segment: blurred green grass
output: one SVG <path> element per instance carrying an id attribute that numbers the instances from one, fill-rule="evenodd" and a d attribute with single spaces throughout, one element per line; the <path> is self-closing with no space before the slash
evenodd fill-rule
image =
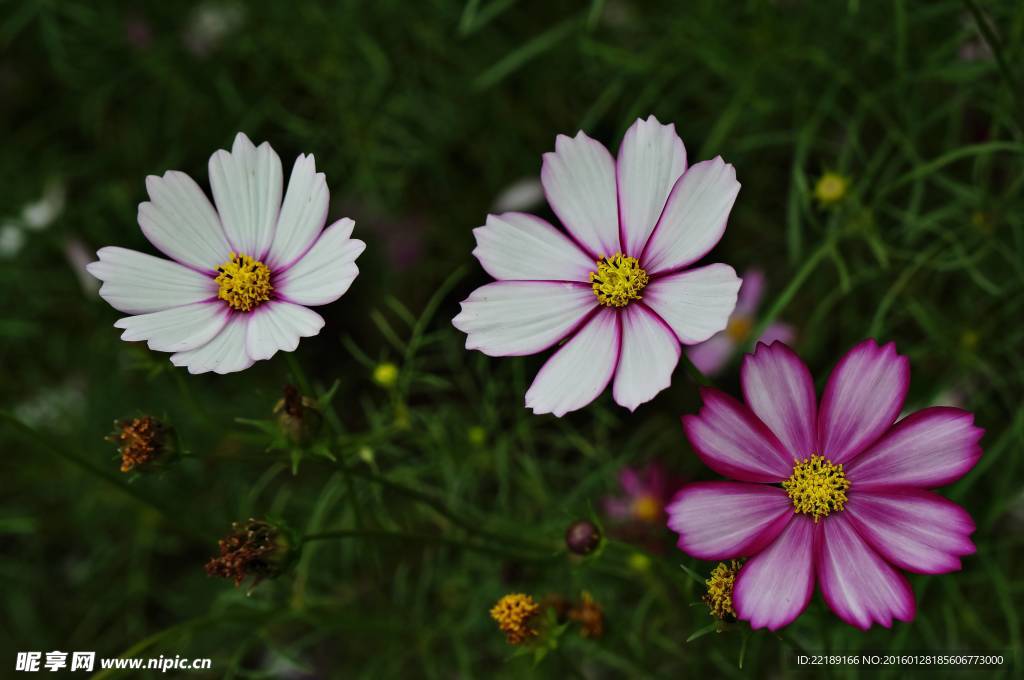
<path id="1" fill-rule="evenodd" d="M 486 611 L 506 591 L 594 595 L 605 609 L 607 633 L 597 642 L 568 635 L 560 651 L 531 672 L 539 676 L 789 675 L 797 652 L 1004 653 L 1003 675 L 1019 675 L 1021 586 L 1024 294 L 1022 41 L 1024 6 L 1011 1 L 978 3 L 998 51 L 982 38 L 969 3 L 959 2 L 526 2 L 96 3 L 39 1 L 0 4 L 0 122 L 7 133 L 0 161 L 0 223 L 17 216 L 56 177 L 66 186 L 66 208 L 54 225 L 26 236 L 21 252 L 0 261 L 1 408 L 31 422 L 37 434 L 0 424 L 0 578 L 3 584 L 0 649 L 9 661 L 19 649 L 214 657 L 214 677 L 266 677 L 287 662 L 321 677 L 525 675 L 529 661 L 513 658 Z M 471 257 L 472 234 L 505 186 L 536 174 L 556 135 L 583 128 L 613 149 L 632 120 L 651 113 L 676 124 L 694 161 L 720 154 L 736 166 L 743 188 L 716 260 L 765 269 L 771 284 L 762 322 L 777 314 L 799 327 L 798 349 L 821 381 L 844 350 L 867 335 L 894 341 L 913 363 L 909 405 L 923 406 L 954 393 L 987 430 L 980 466 L 947 491 L 976 518 L 978 551 L 956 575 L 911 578 L 920 607 L 916 622 L 862 633 L 838 621 L 818 598 L 782 638 L 763 632 L 750 635 L 739 671 L 740 632 L 686 639 L 709 622 L 696 585 L 679 566 L 710 570 L 667 545 L 646 573 L 629 569 L 630 548 L 613 543 L 600 557 L 576 564 L 557 552 L 567 523 L 596 511 L 622 465 L 658 458 L 690 478 L 707 477 L 682 436 L 677 417 L 699 407 L 693 383 L 679 369 L 672 388 L 631 416 L 605 398 L 569 418 L 533 417 L 521 403 L 540 358 L 494 360 L 467 351 L 449 321 L 465 294 L 488 279 Z M 206 185 L 206 159 L 240 130 L 274 145 L 287 166 L 298 152 L 313 152 L 332 190 L 331 216 L 351 215 L 368 247 L 352 290 L 323 313 L 329 324 L 293 356 L 319 393 L 338 381 L 334 448 L 342 463 L 308 459 L 292 477 L 287 457 L 237 418 L 267 418 L 285 382 L 299 379 L 284 356 L 227 377 L 183 375 L 162 355 L 118 341 L 115 311 L 81 287 L 64 254 L 67 241 L 150 249 L 134 222 L 146 175 L 181 168 Z M 452 518 L 547 549 L 554 557 L 536 563 L 417 540 L 349 539 L 316 543 L 290 575 L 245 594 L 201 571 L 232 520 L 278 515 L 303 532 L 351 527 L 473 538 Z M 173 422 L 191 456 L 164 474 L 125 482 L 105 437 L 114 418 L 150 412 Z M 852 178 L 851 194 L 837 209 L 823 210 L 813 201 L 813 182 L 828 169 Z M 372 383 L 373 364 L 383 359 L 401 366 L 401 381 L 391 392 Z M 425 493 L 452 516 L 412 499 L 394 483 Z M 874 673 L 847 668 L 831 672 L 851 678 Z M 734 391 L 735 370 L 716 382 Z M 471 442 L 470 429 L 484 428 L 484 442 Z"/>

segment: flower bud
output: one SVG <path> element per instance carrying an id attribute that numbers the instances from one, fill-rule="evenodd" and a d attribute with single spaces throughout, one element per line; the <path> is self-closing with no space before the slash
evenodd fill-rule
<path id="1" fill-rule="evenodd" d="M 572 553 L 579 555 L 586 555 L 591 553 L 600 545 L 602 538 L 600 531 L 594 523 L 587 520 L 579 520 L 572 523 L 565 532 L 565 541 L 568 548 Z"/>
<path id="2" fill-rule="evenodd" d="M 316 403 L 312 398 L 301 395 L 293 385 L 286 385 L 284 389 L 284 396 L 275 405 L 273 411 L 277 418 L 278 425 L 287 438 L 292 442 L 301 446 L 310 443 L 316 436 L 323 422 L 323 418 Z"/>
<path id="3" fill-rule="evenodd" d="M 275 578 L 286 571 L 296 556 L 296 541 L 285 527 L 264 521 L 249 519 L 245 523 L 232 523 L 232 533 L 219 541 L 219 555 L 209 560 L 204 568 L 209 575 L 233 580 L 236 587 L 250 576 L 254 579 L 253 588 L 263 580 Z"/>

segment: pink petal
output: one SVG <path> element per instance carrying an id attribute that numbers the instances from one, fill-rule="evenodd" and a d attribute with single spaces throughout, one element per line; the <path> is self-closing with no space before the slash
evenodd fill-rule
<path id="1" fill-rule="evenodd" d="M 621 342 L 621 334 L 617 313 L 608 309 L 601 309 L 562 347 L 544 364 L 526 394 L 525 403 L 536 414 L 551 413 L 558 417 L 589 404 L 605 389 L 614 374 Z"/>
<path id="2" fill-rule="evenodd" d="M 806 608 L 814 588 L 814 548 L 819 528 L 807 516 L 793 516 L 775 541 L 742 566 L 734 585 L 733 604 L 739 619 L 749 622 L 752 628 L 767 628 L 774 631 L 791 623 Z"/>
<path id="3" fill-rule="evenodd" d="M 844 621 L 865 631 L 875 622 L 887 628 L 891 627 L 893 618 L 910 622 L 914 617 L 916 609 L 913 593 L 905 577 L 882 559 L 860 536 L 843 513 L 822 520 L 823 531 L 818 549 L 816 570 L 824 599 L 831 609 Z"/>
<path id="4" fill-rule="evenodd" d="M 613 397 L 618 404 L 633 411 L 641 404 L 650 400 L 671 383 L 671 376 L 679 360 L 681 349 L 675 334 L 657 315 L 642 305 L 632 304 L 620 312 L 622 332 L 622 340 L 619 358 L 613 385 Z"/>
<path id="5" fill-rule="evenodd" d="M 750 317 L 754 316 L 762 298 L 765 284 L 765 277 L 763 272 L 758 269 L 749 269 L 743 273 L 743 283 L 738 295 L 736 309 L 736 313 L 741 315 Z"/>
<path id="6" fill-rule="evenodd" d="M 171 355 L 170 360 L 175 366 L 183 366 L 188 368 L 189 373 L 198 374 L 212 371 L 220 374 L 224 374 L 241 371 L 252 365 L 255 361 L 246 353 L 246 336 L 250 315 L 235 312 L 222 330 L 209 342 L 195 349 Z"/>
<path id="7" fill-rule="evenodd" d="M 721 481 L 694 483 L 684 486 L 666 508 L 669 528 L 680 535 L 676 546 L 692 556 L 704 560 L 719 560 L 755 555 L 774 540 L 794 516 L 792 504 L 784 490 L 773 486 Z"/>
<path id="8" fill-rule="evenodd" d="M 591 259 L 595 260 L 602 256 L 611 256 L 620 250 L 615 163 L 612 157 L 604 146 L 580 131 L 574 139 L 560 134 L 556 139 L 556 151 L 544 153 L 541 177 L 548 203 L 564 226 L 580 245 L 587 249 Z"/>
<path id="9" fill-rule="evenodd" d="M 813 379 L 807 367 L 791 349 L 782 343 L 775 343 L 769 346 L 758 343 L 754 353 L 746 356 L 741 367 L 740 376 L 745 402 L 757 417 L 778 437 L 791 459 L 803 459 L 816 452 L 817 401 Z"/>
<path id="10" fill-rule="evenodd" d="M 818 452 L 835 463 L 848 462 L 879 438 L 892 424 L 901 410 L 910 380 L 909 362 L 906 357 L 897 354 L 893 342 L 880 347 L 870 338 L 853 347 L 839 362 L 831 374 L 823 395 L 819 412 L 818 434 L 819 442 Z"/>
<path id="11" fill-rule="evenodd" d="M 491 356 L 512 356 L 533 354 L 544 350 L 572 334 L 599 305 L 590 287 L 584 284 L 549 281 L 499 281 L 477 288 L 461 305 L 463 311 L 453 319 L 453 326 L 467 334 L 466 348 L 479 350 Z"/>
<path id="12" fill-rule="evenodd" d="M 190 304 L 150 313 L 122 318 L 115 323 L 115 327 L 125 329 L 120 339 L 127 341 L 146 341 L 149 348 L 156 351 L 175 352 L 187 351 L 204 345 L 220 332 L 231 316 L 231 308 L 223 301 L 216 300 Z"/>
<path id="13" fill-rule="evenodd" d="M 305 306 L 325 305 L 338 299 L 347 291 L 359 272 L 355 261 L 365 249 L 365 242 L 350 238 L 355 224 L 351 219 L 343 218 L 325 229 L 313 245 L 286 271 L 273 273 L 272 284 L 280 297 L 286 301 Z"/>
<path id="14" fill-rule="evenodd" d="M 736 349 L 736 345 L 727 332 L 720 332 L 703 342 L 686 347 L 686 351 L 690 360 L 699 371 L 707 376 L 715 376 L 725 368 Z"/>
<path id="15" fill-rule="evenodd" d="M 771 323 L 757 341 L 769 345 L 777 341 L 791 346 L 796 338 L 796 330 L 793 326 L 783 323 Z"/>
<path id="16" fill-rule="evenodd" d="M 589 272 L 596 270 L 596 262 L 566 235 L 541 218 L 521 213 L 507 213 L 500 215 L 488 215 L 486 225 L 473 230 L 477 245 L 473 252 L 486 271 L 497 280 L 533 280 L 589 282 Z"/>
<path id="17" fill-rule="evenodd" d="M 979 442 L 984 430 L 975 426 L 973 414 L 961 409 L 948 407 L 929 407 L 908 416 L 897 423 L 867 450 L 846 466 L 846 476 L 858 489 L 892 486 L 906 486 L 932 488 L 948 484 L 960 478 L 975 465 L 982 453 Z"/>
<path id="18" fill-rule="evenodd" d="M 274 237 L 265 263 L 273 270 L 285 270 L 296 262 L 316 241 L 326 223 L 329 205 L 329 192 L 324 174 L 316 172 L 315 158 L 311 155 L 299 155 L 294 164 L 276 225 Z"/>
<path id="19" fill-rule="evenodd" d="M 250 312 L 246 338 L 246 352 L 253 360 L 265 360 L 270 358 L 280 350 L 290 352 L 296 349 L 301 338 L 316 336 L 326 323 L 320 315 L 306 307 L 281 301 L 269 301 Z"/>
<path id="20" fill-rule="evenodd" d="M 104 283 L 98 294 L 117 310 L 132 315 L 156 312 L 184 305 L 217 299 L 218 287 L 213 276 L 206 275 L 176 262 L 120 247 L 103 247 L 97 253 L 99 260 L 86 265 L 87 272 Z"/>
<path id="21" fill-rule="evenodd" d="M 787 479 L 792 473 L 793 461 L 775 435 L 746 407 L 725 393 L 713 388 L 703 388 L 700 393 L 704 404 L 698 415 L 683 415 L 683 426 L 689 440 L 699 457 L 713 470 L 724 476 L 741 481 L 774 483 Z"/>
<path id="22" fill-rule="evenodd" d="M 717 158 L 693 165 L 679 178 L 668 197 L 664 210 L 644 250 L 641 263 L 648 274 L 658 274 L 680 269 L 704 257 L 719 241 L 724 233 L 728 216 L 740 189 L 734 167 Z"/>
<path id="23" fill-rule="evenodd" d="M 962 566 L 958 557 L 974 553 L 976 548 L 968 536 L 975 530 L 975 525 L 969 514 L 958 505 L 932 492 L 914 489 L 894 489 L 885 491 L 869 492 L 857 490 L 851 493 L 844 513 L 858 532 L 881 556 L 894 565 L 912 572 L 935 574 L 959 570 Z"/>
<path id="24" fill-rule="evenodd" d="M 686 169 L 686 151 L 682 141 L 676 133 L 674 124 L 663 125 L 652 115 L 646 121 L 639 119 L 627 130 L 620 147 L 616 167 L 620 220 L 620 239 L 624 253 L 637 257 L 642 251 L 660 216 L 672 187 Z"/>
<path id="25" fill-rule="evenodd" d="M 644 288 L 642 296 L 643 303 L 657 313 L 673 330 L 683 344 L 690 345 L 705 341 L 726 328 L 730 317 L 734 310 L 741 281 L 731 266 L 723 264 L 712 264 L 707 266 L 656 278 Z"/>

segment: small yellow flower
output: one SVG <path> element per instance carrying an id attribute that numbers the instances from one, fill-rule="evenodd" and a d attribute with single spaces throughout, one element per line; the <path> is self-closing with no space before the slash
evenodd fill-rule
<path id="1" fill-rule="evenodd" d="M 711 577 L 706 580 L 707 592 L 702 599 L 709 609 L 712 615 L 721 620 L 731 622 L 736 620 L 736 613 L 733 607 L 733 591 L 736 577 L 741 565 L 738 560 L 731 560 L 728 564 L 721 562 L 712 570 Z"/>
<path id="2" fill-rule="evenodd" d="M 499 628 L 505 633 L 508 644 L 519 645 L 536 636 L 538 631 L 531 626 L 531 619 L 539 613 L 540 607 L 530 595 L 516 593 L 503 596 L 490 611 L 491 617 L 498 622 Z"/>
<path id="3" fill-rule="evenodd" d="M 847 178 L 837 173 L 829 171 L 822 175 L 818 180 L 814 189 L 814 194 L 819 203 L 823 206 L 831 206 L 836 204 L 843 200 L 846 195 L 849 183 Z"/>
<path id="4" fill-rule="evenodd" d="M 486 430 L 481 426 L 471 426 L 467 432 L 467 437 L 470 444 L 474 446 L 483 446 L 486 442 Z"/>
<path id="5" fill-rule="evenodd" d="M 651 559 L 645 554 L 637 552 L 630 555 L 628 559 L 628 566 L 633 570 L 642 573 L 647 572 L 651 566 Z"/>
<path id="6" fill-rule="evenodd" d="M 397 382 L 399 374 L 399 369 L 394 363 L 388 362 L 382 362 L 375 367 L 373 373 L 373 381 L 382 387 L 387 388 L 393 387 Z"/>

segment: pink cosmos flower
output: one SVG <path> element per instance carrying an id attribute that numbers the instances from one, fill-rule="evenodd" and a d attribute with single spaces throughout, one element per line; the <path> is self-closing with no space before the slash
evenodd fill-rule
<path id="1" fill-rule="evenodd" d="M 624 497 L 608 497 L 604 499 L 604 510 L 609 517 L 624 522 L 636 521 L 647 523 L 662 522 L 665 515 L 665 507 L 679 486 L 659 461 L 652 461 L 640 469 L 625 467 L 619 472 L 619 485 L 624 493 Z"/>
<path id="2" fill-rule="evenodd" d="M 817 582 L 828 605 L 845 622 L 866 630 L 875 622 L 889 628 L 893 618 L 908 622 L 915 616 L 915 601 L 908 581 L 898 569 L 935 575 L 960 569 L 960 557 L 974 552 L 972 519 L 962 508 L 929 490 L 957 480 L 975 465 L 981 454 L 979 440 L 984 431 L 974 426 L 971 413 L 948 407 L 928 407 L 896 422 L 909 386 L 909 363 L 893 346 L 866 340 L 849 351 L 834 369 L 818 404 L 810 371 L 794 352 L 782 343 L 760 344 L 741 366 L 741 383 L 746 405 L 715 389 L 704 389 L 701 413 L 683 417 L 684 430 L 698 456 L 716 472 L 737 481 L 698 482 L 682 488 L 669 507 L 669 527 L 679 534 L 678 547 L 701 560 L 748 557 L 735 582 L 733 604 L 739 618 L 756 628 L 777 629 L 792 622 L 805 608 Z"/>
<path id="3" fill-rule="evenodd" d="M 687 355 L 697 369 L 706 375 L 716 375 L 724 369 L 735 352 L 745 345 L 756 322 L 756 313 L 764 294 L 765 276 L 761 270 L 753 269 L 744 272 L 736 306 L 728 322 L 726 329 L 704 342 L 687 348 Z M 776 340 L 790 344 L 795 337 L 794 327 L 784 323 L 771 323 L 757 340 L 769 345 Z"/>
<path id="4" fill-rule="evenodd" d="M 728 216 L 740 188 L 734 169 L 719 157 L 687 168 L 685 148 L 672 125 L 662 125 L 653 117 L 635 122 L 625 135 L 616 161 L 603 145 L 581 132 L 574 138 L 558 135 L 555 152 L 545 153 L 540 177 L 549 204 L 565 228 L 564 233 L 539 217 L 515 212 L 488 216 L 485 226 L 473 230 L 478 245 L 473 254 L 497 281 L 478 288 L 464 302 L 453 324 L 468 335 L 466 346 L 496 357 L 534 354 L 566 341 L 541 369 L 525 396 L 526 406 L 536 413 L 564 414 L 589 404 L 611 383 L 615 402 L 632 410 L 668 386 L 683 344 L 699 343 L 725 328 L 741 283 L 732 267 L 721 263 L 686 269 L 707 254 L 722 237 Z"/>
<path id="5" fill-rule="evenodd" d="M 209 158 L 209 173 L 216 211 L 195 181 L 182 172 L 168 171 L 163 177 L 149 176 L 146 182 L 150 200 L 139 205 L 138 222 L 144 234 L 171 261 L 116 246 L 98 250 L 99 261 L 88 264 L 87 270 L 104 284 L 98 293 L 116 309 L 130 315 L 115 322 L 126 341 L 146 341 L 151 350 L 170 352 L 173 365 L 187 366 L 190 373 L 239 371 L 282 350 L 295 351 L 301 337 L 315 336 L 325 323 L 321 316 L 307 307 L 329 304 L 345 293 L 359 272 L 355 261 L 366 245 L 350 237 L 355 223 L 346 217 L 325 228 L 330 197 L 324 175 L 316 172 L 313 156 L 300 155 L 295 162 L 282 204 L 282 169 L 279 157 L 266 142 L 256 148 L 245 134 L 237 134 L 231 153 L 220 149 Z"/>

